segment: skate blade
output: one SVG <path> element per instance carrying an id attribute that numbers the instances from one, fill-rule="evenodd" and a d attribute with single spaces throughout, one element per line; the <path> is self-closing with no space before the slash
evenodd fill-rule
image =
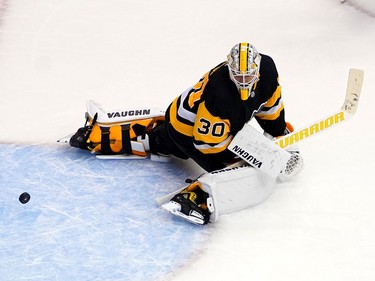
<path id="1" fill-rule="evenodd" d="M 162 208 L 162 209 L 174 215 L 190 222 L 191 223 L 198 225 L 202 225 L 204 224 L 204 220 L 200 218 L 194 216 L 188 215 L 190 216 L 183 214 L 184 213 L 180 212 L 181 208 L 180 204 L 177 203 L 172 201 L 170 201 L 166 203 L 159 206 Z M 195 211 L 192 212 L 195 213 Z"/>
<path id="2" fill-rule="evenodd" d="M 131 155 L 120 154 L 112 155 L 108 155 L 98 154 L 94 156 L 98 159 L 105 160 L 140 160 L 145 159 L 149 156 L 140 156 L 131 154 Z"/>

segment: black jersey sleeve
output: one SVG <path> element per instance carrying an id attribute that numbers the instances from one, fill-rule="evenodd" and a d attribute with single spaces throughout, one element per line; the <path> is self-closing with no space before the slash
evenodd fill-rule
<path id="1" fill-rule="evenodd" d="M 281 87 L 279 83 L 279 78 L 277 69 L 275 64 L 271 57 L 262 54 L 262 58 L 260 68 L 261 93 L 265 98 L 266 96 L 266 101 L 263 106 L 255 115 L 256 119 L 263 130 L 273 136 L 279 136 L 283 134 L 285 130 L 286 125 L 285 120 L 285 113 L 283 99 L 282 101 Z"/>

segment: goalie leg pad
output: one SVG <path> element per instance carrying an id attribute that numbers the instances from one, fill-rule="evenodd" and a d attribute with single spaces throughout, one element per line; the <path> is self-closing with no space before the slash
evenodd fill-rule
<path id="1" fill-rule="evenodd" d="M 125 110 L 121 111 L 107 112 L 99 105 L 92 101 L 88 101 L 87 106 L 86 118 L 86 123 L 84 127 L 79 129 L 76 134 L 71 137 L 70 142 L 71 146 L 78 147 L 82 149 L 87 149 L 103 155 L 117 155 L 121 154 L 130 155 L 136 155 L 142 157 L 146 157 L 150 149 L 148 134 L 150 131 L 164 122 L 164 111 L 155 109 Z"/>
<path id="2" fill-rule="evenodd" d="M 234 212 L 258 205 L 263 202 L 272 194 L 276 187 L 276 179 L 273 179 L 266 175 L 261 173 L 251 166 L 246 165 L 237 167 L 223 169 L 202 175 L 198 180 L 201 184 L 204 191 L 208 193 L 210 198 L 212 198 L 213 210 L 210 216 L 210 222 L 216 222 L 221 215 Z"/>
<path id="3" fill-rule="evenodd" d="M 259 204 L 263 202 L 272 194 L 276 187 L 277 181 L 271 178 L 248 165 L 244 165 L 215 171 L 203 174 L 197 181 L 205 193 L 207 193 L 205 202 L 209 213 L 209 221 L 212 223 L 216 222 L 220 216 L 226 214 L 245 209 Z M 191 216 L 186 212 L 182 214 L 179 203 L 174 200 L 175 196 L 183 193 L 187 189 L 182 188 L 167 195 L 156 199 L 157 203 L 164 209 L 191 222 L 198 224 L 204 224 L 202 218 L 198 216 Z M 171 203 L 173 201 L 176 203 Z"/>

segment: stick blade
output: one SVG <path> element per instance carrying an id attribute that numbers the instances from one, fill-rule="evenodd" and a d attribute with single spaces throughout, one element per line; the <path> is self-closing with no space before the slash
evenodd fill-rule
<path id="1" fill-rule="evenodd" d="M 350 114 L 350 116 L 353 116 L 356 112 L 358 105 L 362 87 L 364 75 L 364 71 L 360 69 L 351 68 L 349 72 L 347 87 L 347 90 L 345 100 L 342 109 L 345 113 Z"/>

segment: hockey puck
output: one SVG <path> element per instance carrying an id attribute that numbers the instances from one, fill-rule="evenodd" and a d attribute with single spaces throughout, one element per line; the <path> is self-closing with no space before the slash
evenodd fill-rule
<path id="1" fill-rule="evenodd" d="M 22 193 L 19 197 L 19 201 L 23 204 L 25 204 L 29 202 L 30 198 L 30 194 L 26 192 Z"/>

